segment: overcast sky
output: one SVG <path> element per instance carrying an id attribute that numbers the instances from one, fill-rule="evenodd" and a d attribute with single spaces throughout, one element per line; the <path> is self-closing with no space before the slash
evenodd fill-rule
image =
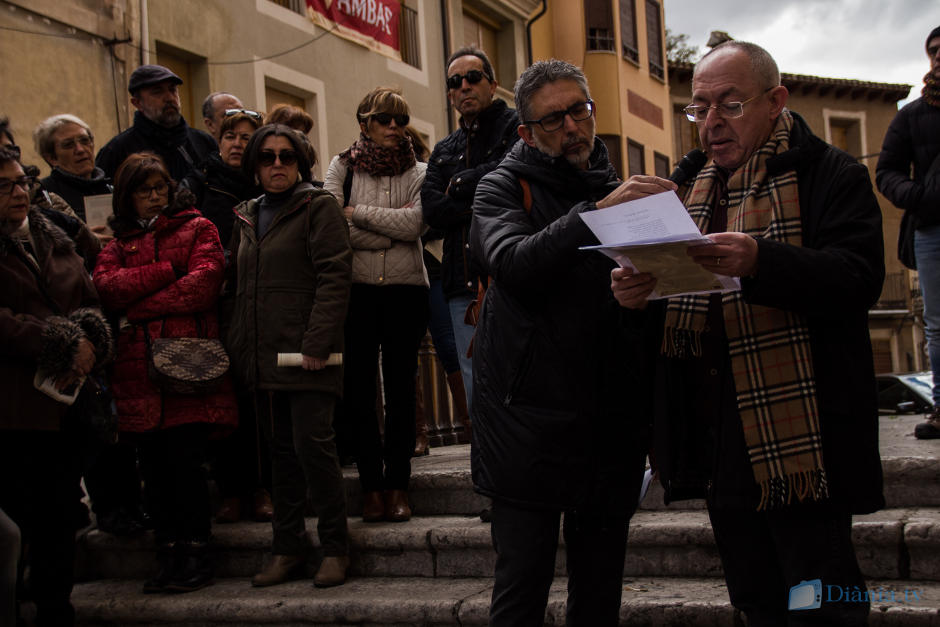
<path id="1" fill-rule="evenodd" d="M 751 41 L 765 47 L 776 60 L 782 72 L 913 85 L 909 98 L 919 98 L 924 76 L 929 68 L 924 45 L 928 33 L 940 24 L 940 0 L 787 0 L 775 2 L 763 0 L 745 2 L 741 0 L 665 0 L 666 26 L 674 33 L 689 34 L 689 45 L 704 50 L 711 30 L 723 30 L 736 39 Z"/>

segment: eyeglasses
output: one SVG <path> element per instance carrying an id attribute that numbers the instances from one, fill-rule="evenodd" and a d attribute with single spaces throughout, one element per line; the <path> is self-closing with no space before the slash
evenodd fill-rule
<path id="1" fill-rule="evenodd" d="M 690 105 L 682 109 L 690 122 L 702 122 L 706 120 L 708 115 L 709 110 L 714 109 L 719 116 L 725 119 L 735 119 L 743 116 L 743 106 L 772 90 L 775 87 L 770 87 L 761 93 L 750 98 L 744 101 L 735 101 L 708 106 L 696 105 Z"/>
<path id="2" fill-rule="evenodd" d="M 19 186 L 23 191 L 28 193 L 31 187 L 36 182 L 36 177 L 28 176 L 24 176 L 13 179 L 0 178 L 0 196 L 11 195 L 15 186 Z"/>
<path id="3" fill-rule="evenodd" d="M 93 144 L 93 139 L 87 135 L 83 135 L 78 137 L 65 140 L 57 144 L 57 147 L 62 150 L 69 151 L 74 150 L 78 144 L 79 145 L 85 148 L 90 148 Z"/>
<path id="4" fill-rule="evenodd" d="M 446 82 L 448 89 L 459 89 L 462 85 L 464 78 L 469 84 L 473 85 L 478 83 L 485 78 L 490 81 L 488 76 L 479 70 L 469 70 L 465 75 L 455 74 L 447 77 Z"/>
<path id="5" fill-rule="evenodd" d="M 144 185 L 137 188 L 134 192 L 135 196 L 140 199 L 148 199 L 154 192 L 161 197 L 168 194 L 169 187 L 166 181 L 153 186 L 148 186 Z"/>
<path id="6" fill-rule="evenodd" d="M 371 119 L 383 126 L 389 126 L 393 119 L 398 127 L 404 127 L 408 125 L 410 121 L 410 116 L 406 114 L 393 115 L 388 113 L 378 113 L 371 116 Z"/>
<path id="7" fill-rule="evenodd" d="M 265 167 L 273 166 L 275 162 L 279 160 L 282 166 L 291 166 L 298 162 L 298 156 L 296 152 L 291 150 L 285 150 L 278 153 L 271 151 L 261 151 L 258 156 L 257 161 L 258 165 Z"/>
<path id="8" fill-rule="evenodd" d="M 243 114 L 254 119 L 260 120 L 263 119 L 263 114 L 255 111 L 244 109 L 226 109 L 224 112 L 224 116 L 227 117 L 233 116 L 239 114 Z"/>
<path id="9" fill-rule="evenodd" d="M 545 132 L 553 132 L 562 128 L 564 124 L 565 116 L 570 116 L 574 122 L 586 120 L 593 115 L 595 108 L 593 100 L 588 100 L 573 105 L 567 109 L 553 112 L 539 119 L 524 121 L 525 125 L 539 124 Z"/>

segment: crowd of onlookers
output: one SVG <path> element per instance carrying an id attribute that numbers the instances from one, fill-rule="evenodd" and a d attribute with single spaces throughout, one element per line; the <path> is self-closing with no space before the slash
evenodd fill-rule
<path id="1" fill-rule="evenodd" d="M 448 377 L 463 442 L 470 438 L 466 395 L 440 276 L 442 231 L 428 231 L 421 200 L 429 148 L 409 124 L 409 107 L 398 88 L 379 87 L 367 93 L 353 112 L 359 139 L 330 161 L 324 182 L 312 179 L 318 156 L 308 139 L 314 119 L 301 108 L 281 104 L 264 113 L 246 108 L 234 94 L 210 93 L 202 107 L 206 132 L 192 128 L 181 115 L 178 76 L 164 66 L 143 65 L 132 73 L 127 87 L 135 110 L 133 124 L 98 148 L 93 129 L 76 114 L 60 114 L 41 121 L 33 132 L 36 148 L 50 170 L 44 179 L 34 164 L 24 164 L 7 117 L 0 122 L 0 264 L 6 295 L 1 307 L 3 393 L 11 399 L 3 423 L 3 471 L 22 480 L 4 483 L 0 499 L 0 536 L 4 538 L 2 623 L 17 608 L 12 592 L 28 567 L 29 578 L 19 589 L 36 604 L 38 624 L 70 624 L 74 616 L 69 600 L 75 532 L 95 523 L 100 531 L 126 537 L 152 529 L 157 561 L 144 593 L 195 591 L 211 583 L 213 574 L 208 545 L 212 524 L 246 519 L 273 522 L 273 556 L 251 584 L 269 586 L 304 574 L 308 550 L 303 519 L 309 503 L 316 509 L 322 558 L 313 580 L 318 587 L 343 584 L 348 566 L 347 505 L 340 460 L 357 462 L 363 493 L 362 516 L 365 521 L 409 521 L 411 457 L 428 453 L 427 426 L 417 408 L 417 349 L 429 326 Z M 214 480 L 219 498 L 209 498 Z"/>

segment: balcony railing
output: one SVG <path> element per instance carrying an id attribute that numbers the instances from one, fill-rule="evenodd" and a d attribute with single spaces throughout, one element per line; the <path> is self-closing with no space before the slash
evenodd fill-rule
<path id="1" fill-rule="evenodd" d="M 306 0 L 268 0 L 283 7 L 300 14 L 306 15 Z"/>
<path id="2" fill-rule="evenodd" d="M 907 310 L 910 305 L 911 290 L 909 286 L 905 272 L 899 272 L 895 273 L 887 273 L 880 298 L 874 307 L 877 310 Z"/>
<path id="3" fill-rule="evenodd" d="M 399 31 L 400 53 L 403 62 L 416 68 L 420 68 L 420 45 L 418 23 L 418 15 L 417 11 L 406 6 L 402 5 L 401 9 Z"/>

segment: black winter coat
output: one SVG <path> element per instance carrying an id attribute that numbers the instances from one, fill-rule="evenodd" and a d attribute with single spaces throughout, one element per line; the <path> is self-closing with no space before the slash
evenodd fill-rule
<path id="1" fill-rule="evenodd" d="M 523 507 L 597 510 L 617 515 L 629 515 L 635 506 L 647 448 L 649 414 L 633 400 L 645 398 L 636 345 L 619 322 L 619 309 L 609 290 L 612 261 L 598 252 L 578 249 L 597 242 L 578 214 L 595 209 L 595 203 L 616 188 L 618 181 L 602 141 L 596 140 L 589 170 L 576 170 L 562 158 L 553 159 L 520 141 L 498 168 L 481 181 L 475 197 L 471 249 L 494 282 L 488 289 L 474 339 L 472 421 L 472 475 L 476 491 Z M 519 179 L 529 182 L 532 198 L 530 214 L 524 207 Z"/>
<path id="2" fill-rule="evenodd" d="M 518 138 L 518 116 L 501 100 L 494 100 L 492 104 L 479 115 L 469 128 L 462 126 L 435 145 L 428 163 L 427 174 L 421 190 L 422 209 L 425 223 L 444 232 L 443 253 L 441 272 L 443 290 L 447 298 L 476 294 L 479 272 L 469 254 L 469 235 L 474 197 L 479 181 L 488 173 L 494 170 Z"/>
<path id="3" fill-rule="evenodd" d="M 85 196 L 108 194 L 112 192 L 112 187 L 109 180 L 101 169 L 96 167 L 91 176 L 87 179 L 73 175 L 55 167 L 49 176 L 41 180 L 41 185 L 45 190 L 56 194 L 63 198 L 80 218 L 83 222 L 87 222 L 84 199 Z"/>
<path id="4" fill-rule="evenodd" d="M 217 227 L 223 247 L 227 247 L 230 241 L 235 220 L 235 207 L 241 203 L 259 196 L 263 191 L 244 175 L 240 169 L 234 168 L 224 163 L 219 153 L 215 152 L 209 155 L 205 161 L 182 180 L 181 186 L 190 189 L 196 196 L 196 208 Z"/>
<path id="5" fill-rule="evenodd" d="M 885 137 L 876 170 L 876 180 L 879 191 L 896 206 L 913 214 L 916 228 L 940 223 L 940 175 L 927 178 L 927 172 L 940 152 L 940 108 L 928 104 L 922 97 L 904 106 L 891 122 Z M 913 164 L 913 179 L 910 173 Z"/>
<path id="6" fill-rule="evenodd" d="M 179 183 L 191 169 L 205 160 L 211 152 L 218 152 L 218 146 L 213 137 L 206 132 L 190 128 L 183 118 L 175 128 L 167 129 L 153 122 L 137 110 L 132 126 L 110 140 L 99 152 L 96 158 L 96 166 L 102 169 L 107 177 L 113 179 L 118 168 L 129 155 L 137 152 L 148 151 L 155 152 L 163 159 L 172 178 Z"/>
<path id="7" fill-rule="evenodd" d="M 879 453 L 877 396 L 867 314 L 880 295 L 885 273 L 881 213 L 871 186 L 868 170 L 853 158 L 815 137 L 803 119 L 795 113 L 789 151 L 768 161 L 768 173 L 775 174 L 795 168 L 798 181 L 802 229 L 802 247 L 758 238 L 758 275 L 742 279 L 742 292 L 747 303 L 794 311 L 804 315 L 809 329 L 825 466 L 832 503 L 854 513 L 868 513 L 884 507 L 882 467 Z M 659 355 L 659 339 L 655 333 L 662 334 L 662 319 L 655 307 L 650 310 L 651 330 L 648 347 L 657 359 L 655 457 L 668 500 L 704 497 L 709 480 L 743 487 L 739 490 L 725 490 L 721 501 L 728 506 L 728 492 L 739 495 L 738 507 L 756 507 L 753 475 L 743 447 L 730 447 L 735 438 L 727 427 L 715 442 L 705 430 L 719 422 L 687 405 L 691 383 L 683 379 L 691 369 Z M 721 452 L 730 476 L 713 476 L 709 460 Z M 703 367 L 694 371 L 699 378 L 707 377 Z M 716 451 L 702 451 L 709 440 Z"/>

